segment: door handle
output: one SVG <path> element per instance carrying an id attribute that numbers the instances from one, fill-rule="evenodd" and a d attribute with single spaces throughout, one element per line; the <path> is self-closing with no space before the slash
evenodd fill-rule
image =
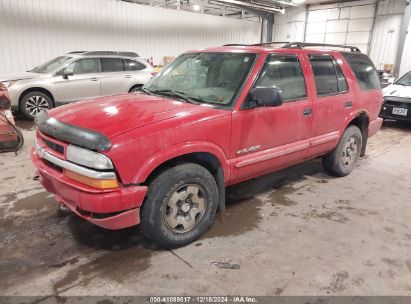
<path id="1" fill-rule="evenodd" d="M 345 102 L 345 108 L 348 109 L 352 108 L 352 101 L 349 101 Z"/>
<path id="2" fill-rule="evenodd" d="M 131 78 L 133 76 L 131 75 L 125 75 L 125 78 Z"/>
<path id="3" fill-rule="evenodd" d="M 94 77 L 89 80 L 93 81 L 97 81 L 99 79 L 96 77 Z"/>
<path id="4" fill-rule="evenodd" d="M 306 117 L 311 117 L 312 111 L 312 109 L 310 108 L 305 109 L 303 111 L 303 115 Z"/>

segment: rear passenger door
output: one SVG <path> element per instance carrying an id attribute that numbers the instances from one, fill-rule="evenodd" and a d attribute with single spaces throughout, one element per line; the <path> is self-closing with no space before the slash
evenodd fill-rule
<path id="1" fill-rule="evenodd" d="M 311 139 L 311 155 L 321 154 L 334 148 L 340 137 L 339 131 L 345 122 L 346 114 L 353 107 L 355 95 L 347 82 L 347 80 L 341 69 L 339 64 L 335 58 L 327 54 L 317 54 L 308 56 L 310 62 L 314 78 L 315 86 L 314 90 L 315 100 L 313 104 L 313 123 Z"/>
<path id="2" fill-rule="evenodd" d="M 100 58 L 102 71 L 101 78 L 101 94 L 102 96 L 118 94 L 127 93 L 130 87 L 129 86 L 131 75 L 124 72 L 123 62 L 122 58 Z"/>

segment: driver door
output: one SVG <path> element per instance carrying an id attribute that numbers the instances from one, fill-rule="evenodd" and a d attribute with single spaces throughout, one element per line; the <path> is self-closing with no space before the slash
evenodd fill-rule
<path id="1" fill-rule="evenodd" d="M 232 147 L 231 151 L 233 180 L 238 182 L 282 168 L 297 162 L 304 158 L 308 148 L 312 122 L 312 117 L 311 113 L 312 101 L 308 92 L 303 71 L 300 62 L 305 59 L 293 54 L 272 54 L 267 56 L 264 66 L 254 87 L 278 87 L 284 104 L 274 107 L 258 107 L 251 109 L 241 109 L 232 113 Z"/>
<path id="2" fill-rule="evenodd" d="M 98 58 L 83 58 L 72 63 L 58 73 L 54 78 L 54 83 L 57 94 L 56 101 L 66 103 L 76 101 L 83 99 L 99 97 L 100 95 L 100 62 Z M 68 76 L 66 80 L 63 76 L 63 70 L 69 70 L 73 71 L 73 76 Z"/>

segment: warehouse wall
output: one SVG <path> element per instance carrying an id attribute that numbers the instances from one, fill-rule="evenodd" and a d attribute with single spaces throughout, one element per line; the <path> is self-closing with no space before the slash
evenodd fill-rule
<path id="1" fill-rule="evenodd" d="M 399 41 L 400 29 L 405 8 L 405 0 L 386 0 L 384 1 L 380 1 L 378 5 L 377 15 L 375 21 L 374 31 L 372 37 L 372 41 L 369 55 L 377 67 L 378 68 L 382 69 L 384 64 L 395 64 L 398 43 Z"/>
<path id="2" fill-rule="evenodd" d="M 376 2 L 373 0 L 357 1 L 319 5 L 313 5 L 309 6 L 307 11 L 302 8 L 292 8 L 287 10 L 286 14 L 282 15 L 276 15 L 274 23 L 273 36 L 273 41 L 301 41 L 340 44 L 347 44 L 354 45 L 360 48 L 363 52 L 368 53 L 378 68 L 382 68 L 383 64 L 394 64 L 396 55 L 399 36 L 399 30 L 403 16 L 405 5 L 405 0 L 383 0 L 378 2 L 377 14 L 375 14 L 375 6 Z M 411 61 L 411 49 L 404 57 L 404 61 Z M 411 48 L 411 41 L 409 37 L 406 45 Z"/>
<path id="3" fill-rule="evenodd" d="M 306 9 L 303 7 L 298 7 L 296 8 L 291 8 L 286 10 L 285 14 L 279 14 L 275 15 L 274 19 L 273 34 L 273 41 L 305 41 L 304 33 L 306 13 Z"/>
<path id="4" fill-rule="evenodd" d="M 405 74 L 406 72 L 411 71 L 411 21 L 409 24 L 407 37 L 406 38 L 405 45 L 402 58 L 402 62 L 399 75 L 401 76 Z"/>
<path id="5" fill-rule="evenodd" d="M 371 37 L 371 31 L 373 23 L 374 11 L 374 1 L 360 1 L 340 3 L 335 4 L 310 6 L 308 16 L 306 34 L 306 42 L 319 42 L 335 44 L 346 44 L 355 45 L 360 48 L 363 52 L 367 52 Z"/>
<path id="6" fill-rule="evenodd" d="M 112 0 L 0 0 L 0 73 L 22 71 L 29 69 L 47 60 L 70 51 L 79 50 L 112 50 L 135 51 L 145 57 L 154 56 L 155 63 L 162 63 L 163 56 L 175 56 L 186 50 L 221 45 L 227 43 L 258 43 L 260 38 L 260 23 L 249 21 L 169 9 L 146 6 Z"/>

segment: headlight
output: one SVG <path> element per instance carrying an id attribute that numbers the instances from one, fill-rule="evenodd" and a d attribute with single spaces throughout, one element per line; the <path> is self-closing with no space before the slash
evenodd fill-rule
<path id="1" fill-rule="evenodd" d="M 95 152 L 72 145 L 68 145 L 67 150 L 67 160 L 77 164 L 85 166 L 91 168 L 103 170 L 108 169 L 113 169 L 113 165 L 110 159 L 106 156 L 100 153 Z"/>
<path id="2" fill-rule="evenodd" d="M 14 85 L 17 81 L 4 81 L 6 82 L 1 82 L 8 88 L 9 88 Z"/>

